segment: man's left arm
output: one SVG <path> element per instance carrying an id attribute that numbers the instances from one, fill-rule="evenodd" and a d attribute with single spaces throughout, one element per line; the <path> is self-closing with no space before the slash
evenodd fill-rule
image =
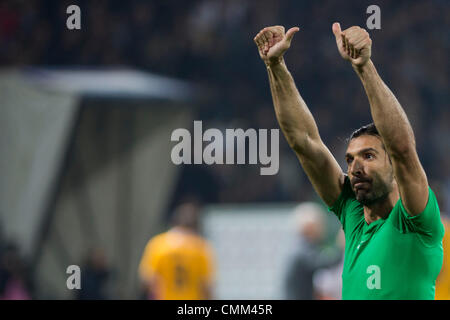
<path id="1" fill-rule="evenodd" d="M 152 238 L 146 246 L 140 262 L 139 263 L 138 272 L 141 282 L 147 293 L 147 297 L 152 299 L 159 300 L 160 298 L 160 286 L 158 277 L 156 273 L 156 266 L 158 263 L 159 256 L 156 254 L 157 244 L 154 238 L 153 240 Z"/>
<path id="2" fill-rule="evenodd" d="M 362 28 L 354 27 L 341 31 L 339 24 L 334 23 L 333 30 L 341 56 L 352 63 L 353 68 L 361 80 L 369 100 L 372 117 L 375 125 L 381 136 L 388 154 L 392 162 L 395 178 L 398 184 L 401 199 L 406 210 L 413 217 L 423 212 L 427 204 L 429 194 L 427 177 L 418 157 L 413 130 L 405 113 L 397 99 L 378 74 L 374 64 L 370 59 L 372 42 L 367 32 Z"/>

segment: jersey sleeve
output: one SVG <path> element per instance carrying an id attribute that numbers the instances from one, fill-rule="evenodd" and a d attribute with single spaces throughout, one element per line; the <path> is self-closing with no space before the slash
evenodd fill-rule
<path id="1" fill-rule="evenodd" d="M 157 239 L 153 239 L 149 241 L 144 250 L 144 252 L 139 265 L 139 273 L 142 278 L 147 280 L 152 278 L 156 272 L 159 258 L 158 250 L 158 246 Z"/>
<path id="2" fill-rule="evenodd" d="M 430 187 L 428 187 L 429 193 L 427 204 L 422 213 L 412 216 L 408 213 L 400 198 L 393 210 L 394 217 L 393 221 L 397 228 L 403 233 L 411 232 L 416 233 L 419 235 L 425 244 L 432 246 L 440 243 L 444 235 L 444 227 L 440 217 L 440 211 L 436 197 L 434 193 Z"/>

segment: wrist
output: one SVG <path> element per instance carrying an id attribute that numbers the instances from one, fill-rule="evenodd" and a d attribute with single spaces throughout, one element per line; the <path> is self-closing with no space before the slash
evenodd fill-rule
<path id="1" fill-rule="evenodd" d="M 366 73 L 374 68 L 374 65 L 371 59 L 368 59 L 365 63 L 361 65 L 357 65 L 352 63 L 352 66 L 356 73 L 361 74 L 362 74 Z"/>
<path id="2" fill-rule="evenodd" d="M 271 68 L 283 65 L 285 65 L 283 56 L 279 57 L 278 58 L 265 61 L 265 62 L 267 68 Z"/>

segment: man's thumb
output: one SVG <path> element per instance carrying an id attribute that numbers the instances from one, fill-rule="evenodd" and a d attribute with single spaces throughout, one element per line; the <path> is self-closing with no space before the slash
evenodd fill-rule
<path id="1" fill-rule="evenodd" d="M 285 39 L 289 42 L 291 41 L 295 33 L 299 31 L 299 28 L 297 27 L 292 27 L 294 28 L 290 28 L 287 32 L 285 36 Z"/>
<path id="2" fill-rule="evenodd" d="M 339 23 L 338 22 L 334 22 L 332 26 L 332 30 L 336 38 L 340 37 L 341 35 L 341 28 Z"/>

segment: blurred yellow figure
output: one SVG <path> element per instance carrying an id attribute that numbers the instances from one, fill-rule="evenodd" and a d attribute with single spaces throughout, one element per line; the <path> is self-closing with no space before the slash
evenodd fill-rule
<path id="1" fill-rule="evenodd" d="M 443 240 L 444 257 L 443 264 L 441 271 L 436 281 L 436 285 L 435 300 L 450 300 L 450 221 L 448 218 L 440 217 L 443 223 L 445 228 L 445 234 Z"/>
<path id="2" fill-rule="evenodd" d="M 146 286 L 149 298 L 165 300 L 202 300 L 211 299 L 213 275 L 213 258 L 212 249 L 207 241 L 198 234 L 198 209 L 196 205 L 187 202 L 176 209 L 174 215 L 173 227 L 169 230 L 152 238 L 147 244 L 139 266 L 140 276 Z"/>

